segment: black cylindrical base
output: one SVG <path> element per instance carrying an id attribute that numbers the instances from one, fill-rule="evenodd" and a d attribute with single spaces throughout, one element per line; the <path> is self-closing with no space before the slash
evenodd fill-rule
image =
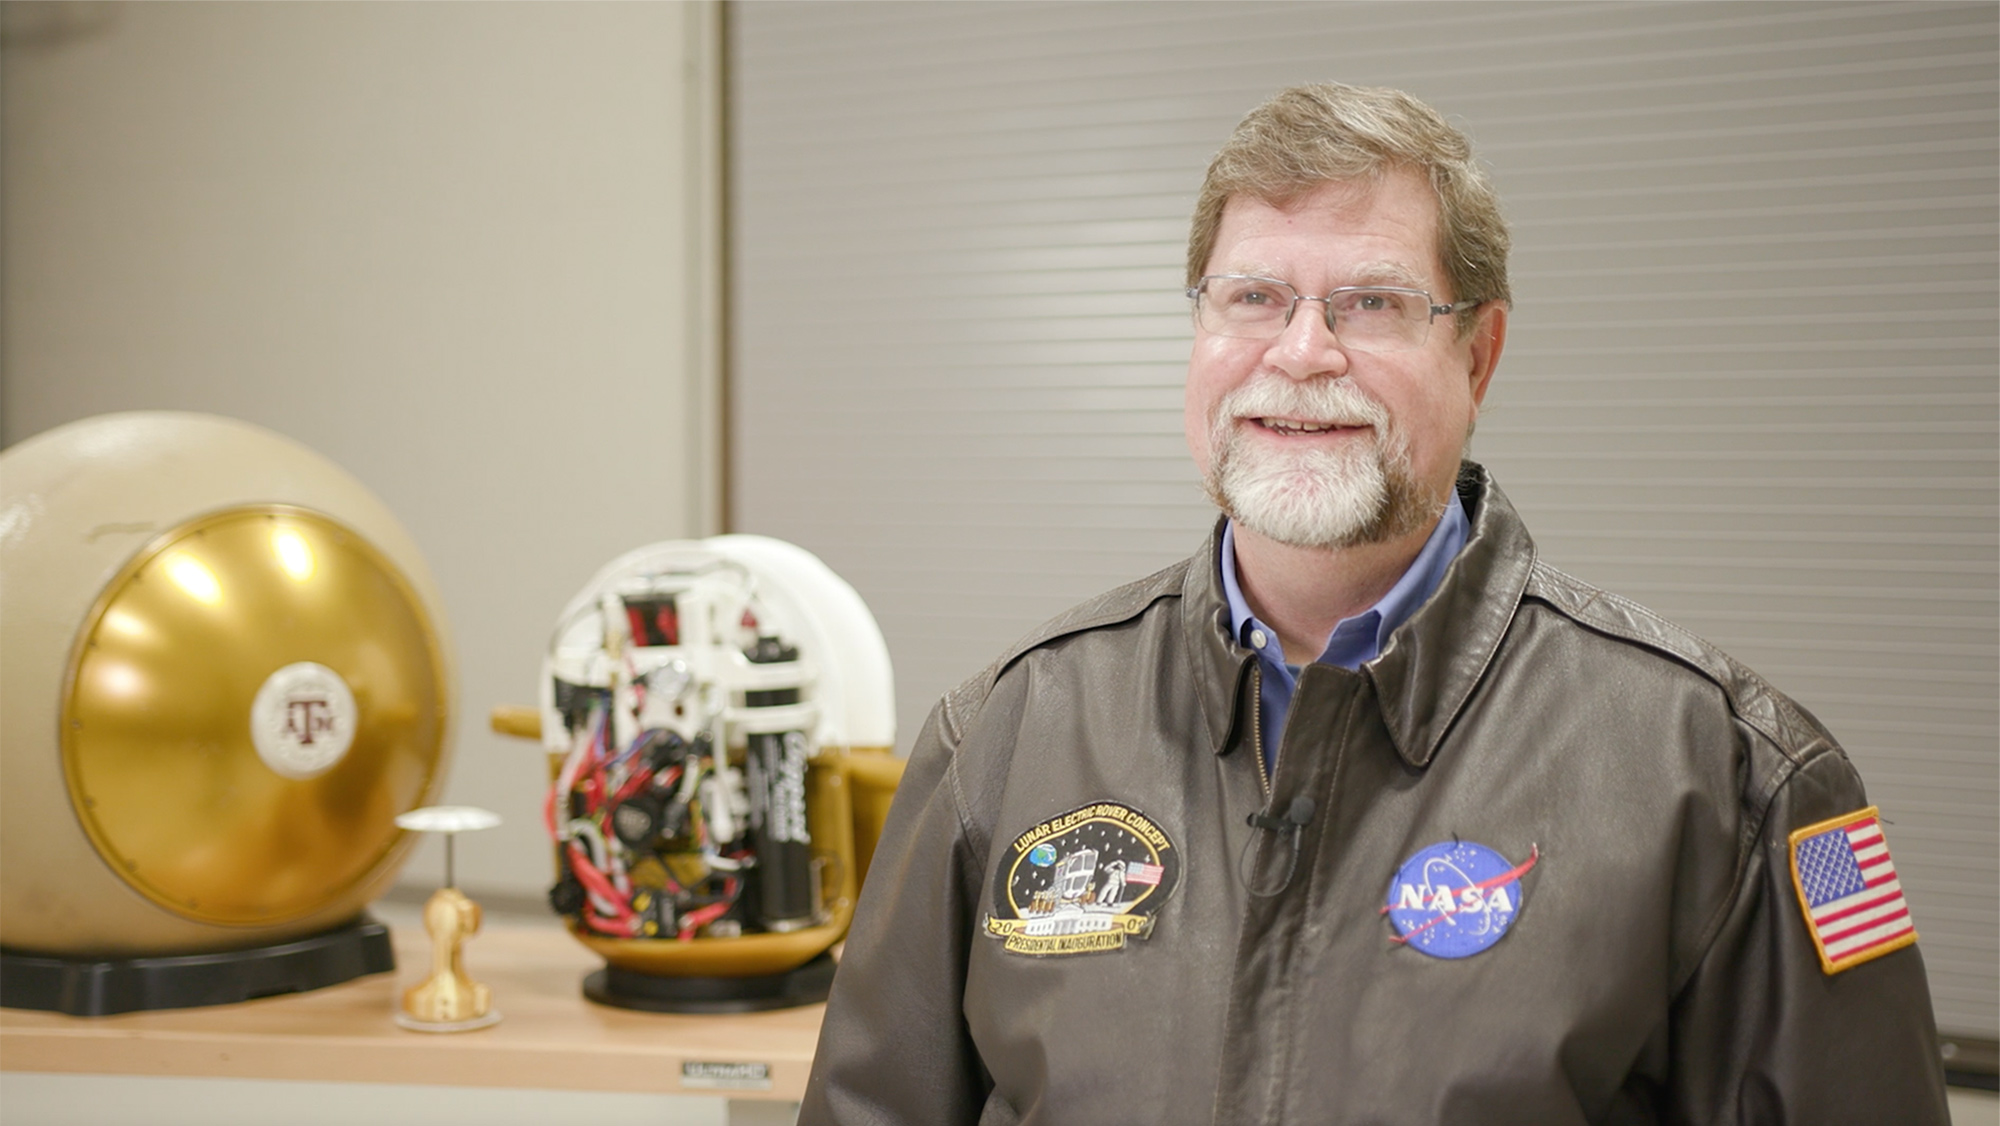
<path id="1" fill-rule="evenodd" d="M 830 954 L 824 952 L 805 964 L 785 973 L 744 977 L 665 976 L 639 973 L 610 966 L 586 976 L 582 992 L 591 1001 L 613 1007 L 660 1012 L 709 1014 L 748 1012 L 800 1006 L 826 1000 L 836 964 Z"/>
<path id="2" fill-rule="evenodd" d="M 0 1007 L 59 1012 L 75 1016 L 100 1016 L 126 1012 L 203 1007 L 321 988 L 366 975 L 392 971 L 395 965 L 388 928 L 364 915 L 347 924 L 310 937 L 272 945 L 216 953 L 119 959 L 73 958 L 0 949 Z"/>

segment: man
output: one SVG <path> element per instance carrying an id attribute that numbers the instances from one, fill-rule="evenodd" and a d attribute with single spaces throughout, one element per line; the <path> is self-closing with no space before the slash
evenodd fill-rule
<path id="1" fill-rule="evenodd" d="M 1924 971 L 1884 842 L 1851 764 L 1811 716 L 1695 637 L 1541 563 L 1518 518 L 1484 469 L 1459 459 L 1507 336 L 1507 231 L 1465 139 L 1430 108 L 1399 92 L 1326 85 L 1287 90 L 1247 117 L 1211 165 L 1194 220 L 1187 267 L 1196 328 L 1186 392 L 1187 441 L 1225 520 L 1195 557 L 1052 621 L 940 702 L 916 744 L 835 982 L 802 1123 L 1945 1123 L 1943 1089 Z"/>

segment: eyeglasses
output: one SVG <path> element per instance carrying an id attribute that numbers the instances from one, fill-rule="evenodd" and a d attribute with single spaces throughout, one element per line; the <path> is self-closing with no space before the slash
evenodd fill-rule
<path id="1" fill-rule="evenodd" d="M 1234 338 L 1271 340 L 1281 335 L 1290 322 L 1299 301 L 1313 301 L 1325 304 L 1325 321 L 1331 333 L 1343 347 L 1374 353 L 1404 351 L 1421 347 L 1427 339 L 1432 319 L 1476 307 L 1480 301 L 1463 301 L 1453 304 L 1432 304 L 1429 292 L 1399 287 L 1340 287 L 1323 297 L 1301 296 L 1290 284 L 1275 279 L 1245 275 L 1209 275 L 1185 292 L 1194 303 L 1196 321 L 1209 333 Z"/>

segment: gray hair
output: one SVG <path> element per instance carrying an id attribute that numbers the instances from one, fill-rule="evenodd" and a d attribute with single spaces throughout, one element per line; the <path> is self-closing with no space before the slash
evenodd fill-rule
<path id="1" fill-rule="evenodd" d="M 1469 139 L 1430 106 L 1399 90 L 1328 83 L 1287 88 L 1246 116 L 1211 162 L 1194 213 L 1188 245 L 1187 284 L 1196 285 L 1210 259 L 1224 208 L 1239 193 L 1281 207 L 1328 182 L 1377 179 L 1386 171 L 1405 167 L 1425 175 L 1439 200 L 1438 249 L 1455 302 L 1512 302 L 1506 267 L 1510 237 L 1489 178 L 1473 159 Z M 1460 331 L 1469 330 L 1477 311 L 1469 308 L 1459 314 Z"/>

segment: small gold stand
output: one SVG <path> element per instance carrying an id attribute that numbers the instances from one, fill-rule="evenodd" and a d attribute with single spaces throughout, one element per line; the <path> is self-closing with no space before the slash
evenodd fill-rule
<path id="1" fill-rule="evenodd" d="M 401 1010 L 394 1016 L 398 1026 L 424 1032 L 459 1032 L 497 1025 L 503 1015 L 491 1006 L 490 989 L 468 976 L 463 964 L 463 942 L 481 928 L 481 911 L 477 903 L 455 888 L 453 838 L 459 832 L 489 828 L 501 822 L 497 814 L 471 807 L 425 807 L 397 817 L 398 827 L 414 831 L 443 833 L 447 865 L 445 883 L 425 904 L 424 923 L 433 945 L 429 977 L 403 993 Z"/>

